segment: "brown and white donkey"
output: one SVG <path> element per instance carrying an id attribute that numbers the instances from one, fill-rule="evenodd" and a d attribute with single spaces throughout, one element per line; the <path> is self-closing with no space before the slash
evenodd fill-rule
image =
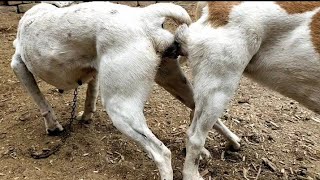
<path id="1" fill-rule="evenodd" d="M 199 173 L 198 168 L 200 153 L 203 149 L 208 132 L 212 127 L 219 123 L 218 119 L 221 115 L 238 87 L 240 79 L 243 74 L 278 92 L 299 102 L 316 113 L 320 113 L 320 2 L 237 2 L 233 1 L 227 2 L 199 2 L 196 9 L 197 21 L 188 26 L 181 26 L 176 32 L 176 41 L 180 43 L 182 50 L 187 56 L 193 71 L 194 81 L 194 89 L 195 111 L 192 123 L 187 132 L 187 153 L 183 172 L 184 180 L 195 180 L 202 179 Z M 239 148 L 239 138 L 229 131 L 224 132 L 235 148 Z"/>

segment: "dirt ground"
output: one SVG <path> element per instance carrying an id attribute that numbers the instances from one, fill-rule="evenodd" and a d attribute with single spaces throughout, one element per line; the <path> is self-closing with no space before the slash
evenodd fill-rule
<path id="1" fill-rule="evenodd" d="M 73 124 L 74 130 L 70 137 L 58 152 L 45 159 L 33 159 L 30 155 L 30 149 L 38 151 L 49 149 L 62 142 L 60 137 L 50 137 L 45 134 L 44 124 L 38 108 L 17 79 L 10 67 L 11 56 L 15 53 L 11 43 L 15 40 L 17 25 L 21 15 L 6 13 L 8 14 L 0 14 L 0 157 L 0 179 L 82 179 L 141 180 L 159 179 L 159 173 L 154 163 L 146 155 L 139 146 L 128 138 L 121 134 L 112 124 L 106 113 L 101 106 L 100 97 L 98 101 L 98 107 L 91 124 L 85 126 L 77 123 Z M 226 125 L 242 139 L 242 146 L 240 151 L 236 152 L 229 151 L 225 148 L 226 142 L 224 138 L 212 130 L 206 142 L 206 148 L 212 153 L 212 159 L 200 162 L 200 170 L 205 179 L 257 179 L 265 180 L 272 179 L 320 179 L 320 122 L 317 115 L 303 107 L 299 103 L 267 89 L 243 77 L 239 88 L 225 113 L 221 118 Z M 166 91 L 155 84 L 152 95 L 147 103 L 144 111 L 149 127 L 155 134 L 172 152 L 172 163 L 174 171 L 174 179 L 182 179 L 182 170 L 185 154 L 185 132 L 190 123 L 189 116 L 190 110 L 175 99 Z M 72 96 L 72 91 L 61 94 L 52 86 L 38 79 L 40 88 L 53 107 L 63 126 L 67 123 L 70 115 Z M 83 110 L 86 86 L 80 86 L 79 110 Z M 194 8 L 194 3 L 179 3 L 189 11 Z M 190 79 L 192 78 L 189 68 L 186 64 L 183 68 Z M 267 158 L 273 165 L 267 165 L 262 158 Z M 173 28 L 172 23 L 167 23 L 168 28 Z"/>

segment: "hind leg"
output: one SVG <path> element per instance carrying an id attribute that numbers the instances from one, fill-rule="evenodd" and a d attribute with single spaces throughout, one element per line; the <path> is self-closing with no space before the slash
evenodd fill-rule
<path id="1" fill-rule="evenodd" d="M 204 149 L 205 141 L 208 135 L 209 130 L 217 123 L 218 118 L 222 113 L 226 105 L 230 98 L 230 94 L 224 94 L 224 92 L 219 92 L 212 95 L 205 96 L 208 98 L 202 97 L 197 99 L 198 103 L 195 110 L 195 114 L 191 125 L 187 131 L 186 148 L 186 153 L 187 151 L 183 172 L 184 180 L 200 180 L 204 179 L 200 176 L 200 174 L 198 170 L 199 162 L 201 159 L 201 155 L 205 153 L 206 150 Z M 220 126 L 219 124 L 215 129 Z"/>
<path id="2" fill-rule="evenodd" d="M 227 139 L 228 139 L 229 143 L 229 147 L 230 145 L 233 149 L 238 150 L 240 149 L 240 143 L 241 139 L 235 134 L 227 127 L 218 119 L 214 126 L 212 127 L 216 130 L 221 134 Z"/>
<path id="3" fill-rule="evenodd" d="M 16 54 L 15 54 L 12 59 L 11 66 L 15 74 L 20 81 L 25 87 L 33 99 L 40 109 L 41 114 L 44 118 L 45 123 L 46 131 L 49 135 L 54 134 L 60 131 L 63 131 L 63 128 L 59 123 L 51 106 L 47 101 L 41 92 L 36 82 L 32 73 L 28 70 L 26 66 L 22 60 L 20 55 Z"/>
<path id="4" fill-rule="evenodd" d="M 97 77 L 93 79 L 88 83 L 88 85 L 86 93 L 86 97 L 84 111 L 80 113 L 79 114 L 77 118 L 77 119 L 82 121 L 86 123 L 88 123 L 88 119 L 89 121 L 91 119 L 93 114 L 96 110 L 96 102 L 98 94 L 99 88 L 98 81 Z"/>
<path id="5" fill-rule="evenodd" d="M 176 59 L 163 58 L 158 69 L 155 79 L 156 83 L 161 86 L 179 100 L 188 107 L 193 110 L 190 115 L 190 119 L 194 118 L 193 117 L 194 109 L 195 105 L 193 97 L 193 91 L 191 83 L 188 80 L 181 69 L 178 60 Z M 216 123 L 214 124 L 213 128 L 221 134 L 228 140 L 230 145 L 236 150 L 240 148 L 240 138 L 232 132 L 218 119 Z M 210 152 L 204 148 L 201 153 L 203 157 L 210 158 Z"/>
<path id="6" fill-rule="evenodd" d="M 155 72 L 157 65 L 157 57 L 153 50 L 149 44 L 140 43 L 136 44 L 140 47 L 141 51 L 133 46 L 134 49 L 123 50 L 122 54 L 112 57 L 104 56 L 100 63 L 99 74 L 99 79 L 100 93 L 103 104 L 114 126 L 121 132 L 139 144 L 155 163 L 158 168 L 162 180 L 173 180 L 173 172 L 171 164 L 171 152 L 152 132 L 148 127 L 146 121 L 143 111 L 145 103 L 149 97 L 154 82 Z M 144 51 L 149 48 L 151 51 Z M 149 52 L 148 56 L 144 55 Z"/>
<path id="7" fill-rule="evenodd" d="M 108 114 L 112 121 L 114 126 L 121 132 L 141 145 L 150 158 L 155 162 L 159 170 L 160 174 L 162 180 L 173 180 L 173 171 L 171 165 L 171 153 L 169 149 L 154 135 L 148 127 L 143 112 L 144 104 L 148 96 L 148 92 L 151 87 L 146 87 L 144 83 L 139 85 L 139 82 L 135 82 L 136 87 L 131 86 L 130 91 L 120 88 L 115 84 L 114 85 L 110 84 L 107 86 L 101 85 L 101 96 L 104 100 L 104 105 L 106 108 Z M 117 90 L 116 92 L 113 90 Z"/>
<path id="8" fill-rule="evenodd" d="M 223 123 L 219 118 L 214 125 L 213 128 L 216 130 L 228 140 L 228 146 L 230 146 L 235 150 L 239 150 L 240 148 L 240 143 L 241 139 L 235 134 L 226 126 Z M 204 148 L 203 148 L 202 152 L 201 152 L 203 156 L 204 154 L 207 159 L 210 155 L 208 151 Z M 190 118 L 191 120 L 193 119 L 194 111 L 194 109 L 190 114 Z M 192 127 L 192 124 L 191 125 Z"/>
<path id="9" fill-rule="evenodd" d="M 192 86 L 182 71 L 180 67 L 179 63 L 177 59 L 166 58 L 162 58 L 155 78 L 156 83 L 162 87 L 175 97 L 181 102 L 191 109 L 194 109 L 194 105 L 193 94 Z"/>
<path id="10" fill-rule="evenodd" d="M 184 166 L 183 172 L 184 180 L 200 180 L 204 179 L 200 175 L 198 169 L 200 157 L 201 152 L 204 147 L 206 139 L 210 130 L 217 122 L 219 118 L 222 114 L 227 105 L 231 99 L 239 84 L 242 72 L 240 68 L 239 68 L 237 73 L 232 74 L 228 76 L 221 76 L 217 75 L 209 77 L 204 74 L 199 73 L 198 77 L 196 76 L 197 80 L 195 83 L 195 99 L 196 105 L 195 112 L 192 123 L 187 132 L 186 156 Z M 229 69 L 226 69 L 226 74 L 229 74 Z M 235 137 L 229 137 L 231 138 L 238 139 Z M 223 132 L 227 134 L 231 132 L 229 132 Z M 205 82 L 212 82 L 208 84 Z M 217 126 L 220 127 L 221 123 Z M 207 86 L 203 86 L 204 83 Z"/>
<path id="11" fill-rule="evenodd" d="M 145 118 L 143 114 L 143 106 L 139 105 L 141 103 L 141 99 L 136 98 L 129 100 L 122 101 L 121 98 L 115 97 L 110 98 L 106 98 L 106 106 L 107 112 L 111 119 L 114 125 L 119 131 L 138 143 L 155 163 L 158 168 L 160 175 L 162 180 L 173 180 L 173 172 L 171 164 L 171 153 L 169 149 L 156 137 L 148 127 Z"/>

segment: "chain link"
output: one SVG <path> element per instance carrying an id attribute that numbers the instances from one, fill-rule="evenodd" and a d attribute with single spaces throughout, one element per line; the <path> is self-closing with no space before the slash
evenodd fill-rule
<path id="1" fill-rule="evenodd" d="M 69 122 L 65 127 L 65 129 L 63 133 L 62 134 L 61 139 L 62 143 L 58 144 L 48 151 L 42 152 L 43 153 L 38 153 L 31 151 L 30 150 L 31 156 L 35 159 L 37 159 L 46 158 L 50 156 L 59 150 L 65 143 L 68 137 L 70 137 L 72 129 L 72 124 L 74 120 L 76 117 L 77 102 L 78 88 L 78 86 L 74 91 L 74 96 L 73 98 L 71 116 Z"/>
<path id="2" fill-rule="evenodd" d="M 77 103 L 78 87 L 74 90 L 74 95 L 73 99 L 72 103 L 73 101 L 71 115 L 69 122 L 69 125 L 70 129 L 73 122 L 76 117 Z"/>

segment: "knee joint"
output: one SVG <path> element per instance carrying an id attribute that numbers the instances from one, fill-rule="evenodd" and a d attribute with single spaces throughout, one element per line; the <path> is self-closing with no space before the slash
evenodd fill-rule
<path id="1" fill-rule="evenodd" d="M 203 145 L 204 147 L 205 140 L 202 140 L 204 139 L 200 137 L 195 135 L 191 135 L 193 136 L 189 136 L 188 139 L 188 143 L 191 148 L 192 146 L 192 149 L 200 149 L 198 150 L 202 149 Z"/>
<path id="2" fill-rule="evenodd" d="M 161 164 L 171 161 L 171 152 L 168 148 L 163 145 L 161 145 L 165 147 L 162 148 L 162 152 L 158 155 L 154 155 L 153 157 L 154 161 L 158 164 Z"/>

